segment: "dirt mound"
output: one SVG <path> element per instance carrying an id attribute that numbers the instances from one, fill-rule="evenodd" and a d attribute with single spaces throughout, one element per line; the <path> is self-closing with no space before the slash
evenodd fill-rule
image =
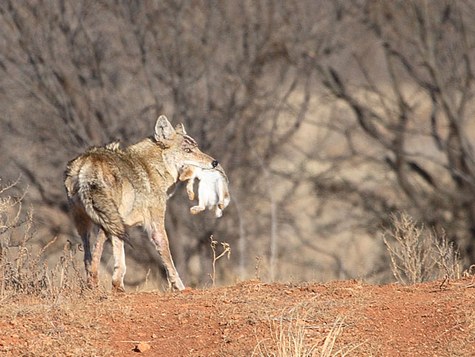
<path id="1" fill-rule="evenodd" d="M 15 297 L 3 302 L 0 308 L 0 352 L 7 355 L 125 356 L 130 355 L 165 356 L 296 356 L 340 355 L 346 353 L 351 356 L 475 356 L 475 280 L 470 278 L 446 283 L 441 281 L 411 286 L 390 285 L 374 286 L 355 281 L 343 281 L 320 284 L 268 284 L 255 281 L 248 281 L 231 286 L 201 290 L 186 290 L 180 293 L 149 292 L 120 294 L 102 294 L 73 300 L 59 298 L 51 303 L 37 298 Z"/>

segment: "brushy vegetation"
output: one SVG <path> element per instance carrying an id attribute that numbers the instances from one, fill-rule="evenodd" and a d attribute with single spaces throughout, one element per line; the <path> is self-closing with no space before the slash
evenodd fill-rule
<path id="1" fill-rule="evenodd" d="M 462 277 L 462 266 L 460 255 L 453 242 L 449 241 L 444 232 L 438 235 L 420 225 L 411 217 L 404 213 L 392 216 L 392 228 L 383 235 L 383 239 L 390 257 L 391 267 L 393 274 L 397 281 L 403 284 L 412 284 L 444 278 L 447 279 L 456 279 Z"/>
<path id="2" fill-rule="evenodd" d="M 24 208 L 22 203 L 26 190 L 18 194 L 18 181 L 3 186 L 0 190 L 0 299 L 4 300 L 13 295 L 22 294 L 33 295 L 55 301 L 61 297 L 72 293 L 76 295 L 83 293 L 86 288 L 85 280 L 82 273 L 82 268 L 77 266 L 76 251 L 68 241 L 64 246 L 61 254 L 53 266 L 49 266 L 46 260 L 48 250 L 56 241 L 58 237 L 54 237 L 46 245 L 40 248 L 31 243 L 34 234 L 33 217 L 32 211 Z"/>
<path id="3" fill-rule="evenodd" d="M 34 235 L 33 214 L 31 209 L 26 209 L 22 204 L 27 190 L 19 190 L 18 180 L 0 187 L 0 299 L 4 300 L 10 296 L 17 294 L 28 294 L 50 299 L 54 301 L 69 294 L 80 295 L 88 290 L 84 277 L 82 265 L 78 263 L 78 248 L 69 242 L 64 245 L 61 253 L 52 266 L 47 263 L 48 249 L 57 242 L 57 237 L 53 237 L 44 247 L 36 247 L 31 241 Z M 388 252 L 391 270 L 397 281 L 403 284 L 411 284 L 440 279 L 456 279 L 462 277 L 462 266 L 460 255 L 453 242 L 449 241 L 444 232 L 438 235 L 420 225 L 412 218 L 403 213 L 392 217 L 392 227 L 385 232 L 383 239 Z M 216 262 L 224 256 L 230 257 L 230 244 L 222 243 L 222 252 L 217 253 L 217 242 L 211 236 L 211 247 L 213 254 L 211 279 L 214 287 L 216 276 Z"/>
<path id="4" fill-rule="evenodd" d="M 109 345 L 103 343 L 104 333 L 104 325 L 97 322 L 97 316 L 130 313 L 130 306 L 109 304 L 96 308 L 103 297 L 77 303 L 83 297 L 96 297 L 104 292 L 88 290 L 85 282 L 82 264 L 78 263 L 78 255 L 82 255 L 74 244 L 67 242 L 55 263 L 48 263 L 47 258 L 53 245 L 59 240 L 55 237 L 42 247 L 36 247 L 32 242 L 34 231 L 33 211 L 24 207 L 22 202 L 27 190 L 19 190 L 18 181 L 0 187 L 0 302 L 3 308 L 0 312 L 0 319 L 15 327 L 15 333 L 7 336 L 10 342 L 0 347 L 0 352 L 15 353 L 28 350 L 31 355 L 62 355 L 66 351 L 71 351 L 70 355 L 115 355 L 117 351 Z M 320 297 L 319 293 L 316 298 L 283 310 L 278 314 L 266 314 L 262 319 L 270 329 L 266 337 L 256 343 L 252 356 L 348 356 L 365 353 L 372 348 L 368 340 L 348 342 L 344 337 L 346 329 L 352 326 L 351 315 L 342 316 L 326 311 L 322 305 L 314 304 Z M 453 244 L 448 241 L 445 235 L 436 235 L 420 226 L 408 215 L 393 216 L 393 227 L 384 237 L 395 277 L 401 282 L 407 284 L 441 278 L 457 278 L 461 276 L 461 266 L 459 256 Z M 214 286 L 217 260 L 230 254 L 229 244 L 219 242 L 210 236 L 213 271 L 211 277 Z M 19 304 L 8 304 L 11 300 L 32 295 L 34 301 L 25 305 L 21 299 Z M 22 334 L 30 331 L 34 337 L 20 338 Z M 468 315 L 467 321 L 473 321 L 472 315 Z M 91 315 L 85 311 L 95 311 Z"/>
<path id="5" fill-rule="evenodd" d="M 297 356 L 300 357 L 311 357 L 318 356 L 322 357 L 343 356 L 350 355 L 363 344 L 348 344 L 341 346 L 336 342 L 343 332 L 345 324 L 345 318 L 341 316 L 336 317 L 332 324 L 324 325 L 319 324 L 315 316 L 311 315 L 315 313 L 315 305 L 304 303 L 295 306 L 282 312 L 281 317 L 270 320 L 270 339 L 260 341 L 256 346 L 253 352 L 253 356 L 260 357 L 268 356 L 283 357 Z M 314 328 L 329 330 L 322 340 L 318 340 L 309 337 L 309 331 Z"/>

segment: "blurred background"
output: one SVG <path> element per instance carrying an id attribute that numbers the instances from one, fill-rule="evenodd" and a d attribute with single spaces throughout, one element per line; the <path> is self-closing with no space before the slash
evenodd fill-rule
<path id="1" fill-rule="evenodd" d="M 392 280 L 389 258 L 382 238 L 394 214 L 405 212 L 426 228 L 445 236 L 459 251 L 464 268 L 475 263 L 475 124 L 474 117 L 475 1 L 266 0 L 192 1 L 3 0 L 0 4 L 0 185 L 13 203 L 10 207 L 19 226 L 32 215 L 29 242 L 40 249 L 48 243 L 48 260 L 53 262 L 67 242 L 81 251 L 80 240 L 71 223 L 62 179 L 66 163 L 93 145 L 103 145 L 117 138 L 126 146 L 152 134 L 157 115 L 166 114 L 173 124 L 182 123 L 204 151 L 219 160 L 229 176 L 232 201 L 219 220 L 209 212 L 191 216 L 184 186 L 180 184 L 167 207 L 167 226 L 175 262 L 186 285 L 209 286 L 213 260 L 210 237 L 217 241 L 215 249 L 218 256 L 224 241 L 231 246 L 231 256 L 215 261 L 218 284 L 257 277 L 266 281 L 357 279 L 378 283 Z M 130 287 L 163 285 L 163 272 L 155 249 L 140 229 L 131 231 L 136 249 L 127 249 L 128 272 L 125 280 Z M 0 229 L 2 244 L 16 245 L 25 235 Z M 105 276 L 113 269 L 109 244 L 102 259 Z M 3 228 L 8 218 L 8 210 L 1 214 Z"/>

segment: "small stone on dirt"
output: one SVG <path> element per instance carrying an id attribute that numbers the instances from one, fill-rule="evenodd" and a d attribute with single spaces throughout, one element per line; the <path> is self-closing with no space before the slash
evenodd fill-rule
<path id="1" fill-rule="evenodd" d="M 142 353 L 147 351 L 151 349 L 151 346 L 147 343 L 145 342 L 141 342 L 137 344 L 133 350 L 134 352 L 138 352 Z"/>

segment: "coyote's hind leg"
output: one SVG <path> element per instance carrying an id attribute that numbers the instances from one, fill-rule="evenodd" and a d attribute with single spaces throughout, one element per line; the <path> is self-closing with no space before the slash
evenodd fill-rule
<path id="1" fill-rule="evenodd" d="M 124 282 L 124 278 L 126 271 L 125 256 L 124 245 L 124 241 L 116 236 L 112 236 L 111 238 L 113 250 L 114 262 L 114 267 L 112 279 L 112 284 L 115 291 L 121 292 L 125 292 Z"/>
<path id="2" fill-rule="evenodd" d="M 93 284 L 96 288 L 99 284 L 99 278 L 98 278 L 101 259 L 103 251 L 103 247 L 107 237 L 103 230 L 99 229 L 96 242 L 94 248 L 92 252 L 92 259 L 90 267 L 90 284 Z"/>

